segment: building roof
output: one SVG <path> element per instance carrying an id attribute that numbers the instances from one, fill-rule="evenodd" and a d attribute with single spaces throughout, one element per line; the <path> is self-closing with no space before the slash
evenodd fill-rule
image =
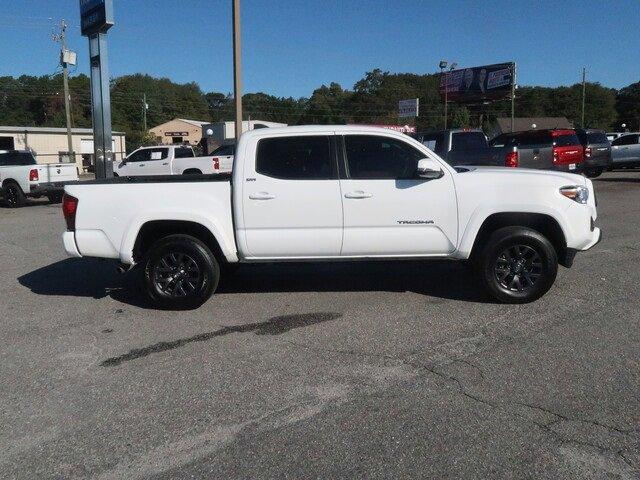
<path id="1" fill-rule="evenodd" d="M 187 119 L 177 118 L 174 120 L 177 120 L 190 124 L 194 126 L 201 127 L 206 124 L 208 124 L 211 122 L 200 121 Z M 167 123 L 169 122 L 164 122 Z"/>
<path id="2" fill-rule="evenodd" d="M 521 117 L 517 118 L 514 118 L 514 131 L 525 131 L 533 129 L 573 128 L 572 123 L 565 117 L 532 117 L 526 118 Z M 497 118 L 496 120 L 497 124 L 496 133 L 505 133 L 511 131 L 511 117 L 506 118 Z"/>
<path id="3" fill-rule="evenodd" d="M 18 126 L 0 126 L 0 133 L 54 133 L 67 134 L 67 128 L 49 127 Z M 93 134 L 93 129 L 89 128 L 71 128 L 72 134 Z M 124 132 L 114 131 L 111 134 L 118 135 L 124 135 Z"/>

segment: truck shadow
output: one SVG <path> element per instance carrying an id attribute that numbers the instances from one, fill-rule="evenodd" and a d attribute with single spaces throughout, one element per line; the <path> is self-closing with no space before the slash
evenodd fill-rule
<path id="1" fill-rule="evenodd" d="M 218 288 L 219 294 L 285 292 L 410 292 L 445 299 L 485 303 L 489 300 L 476 284 L 469 267 L 462 262 L 442 261 L 363 261 L 357 262 L 323 263 L 288 263 L 243 265 L 235 274 L 223 277 Z M 87 297 L 99 299 L 108 296 L 123 303 L 143 308 L 155 308 L 146 301 L 139 287 L 139 272 L 133 271 L 125 275 L 117 275 L 114 261 L 85 258 L 63 260 L 33 271 L 18 278 L 18 283 L 39 295 Z"/>

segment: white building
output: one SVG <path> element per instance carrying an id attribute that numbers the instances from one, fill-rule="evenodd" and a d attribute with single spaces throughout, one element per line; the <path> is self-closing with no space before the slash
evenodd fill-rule
<path id="1" fill-rule="evenodd" d="M 38 163 L 63 163 L 68 161 L 68 141 L 66 128 L 37 127 L 0 126 L 0 150 L 31 150 Z M 93 130 L 86 128 L 73 128 L 72 133 L 72 141 L 73 149 L 76 155 L 76 164 L 80 172 L 87 169 L 90 165 L 94 164 Z M 113 144 L 114 160 L 119 161 L 126 157 L 125 134 L 121 132 L 113 132 Z"/>

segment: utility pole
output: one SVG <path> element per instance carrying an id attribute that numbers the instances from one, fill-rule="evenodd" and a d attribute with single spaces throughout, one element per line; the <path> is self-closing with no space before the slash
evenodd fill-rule
<path id="1" fill-rule="evenodd" d="M 235 130 L 236 146 L 238 145 L 239 139 L 242 133 L 242 95 L 241 72 L 241 41 L 240 18 L 240 0 L 232 0 L 233 4 L 233 51 L 234 73 L 234 86 L 235 108 Z"/>
<path id="2" fill-rule="evenodd" d="M 147 111 L 148 107 L 146 99 L 146 91 L 143 95 L 142 110 L 143 108 L 143 130 L 146 136 L 148 130 L 147 129 Z"/>
<path id="3" fill-rule="evenodd" d="M 515 99 L 516 77 L 516 65 L 514 62 L 513 67 L 512 75 L 511 96 L 511 112 L 510 131 L 514 133 L 514 128 L 515 106 Z"/>
<path id="4" fill-rule="evenodd" d="M 65 41 L 67 25 L 63 19 L 60 25 L 60 33 L 52 35 L 52 40 L 61 44 L 61 55 L 60 60 L 63 70 L 63 85 L 65 106 L 66 122 L 68 146 L 69 163 L 75 163 L 75 155 L 73 149 L 71 122 L 70 99 L 68 80 L 68 70 L 69 54 L 66 48 L 66 39 Z"/>
<path id="5" fill-rule="evenodd" d="M 583 67 L 582 76 L 582 102 L 581 123 L 581 127 L 585 129 L 585 105 L 586 83 L 586 69 L 587 68 Z"/>

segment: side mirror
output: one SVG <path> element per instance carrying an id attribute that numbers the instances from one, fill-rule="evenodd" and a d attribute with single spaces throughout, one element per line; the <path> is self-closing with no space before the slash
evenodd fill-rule
<path id="1" fill-rule="evenodd" d="M 440 178 L 444 176 L 444 173 L 439 164 L 434 160 L 427 158 L 425 158 L 418 161 L 417 168 L 417 175 L 419 178 L 431 180 Z"/>

